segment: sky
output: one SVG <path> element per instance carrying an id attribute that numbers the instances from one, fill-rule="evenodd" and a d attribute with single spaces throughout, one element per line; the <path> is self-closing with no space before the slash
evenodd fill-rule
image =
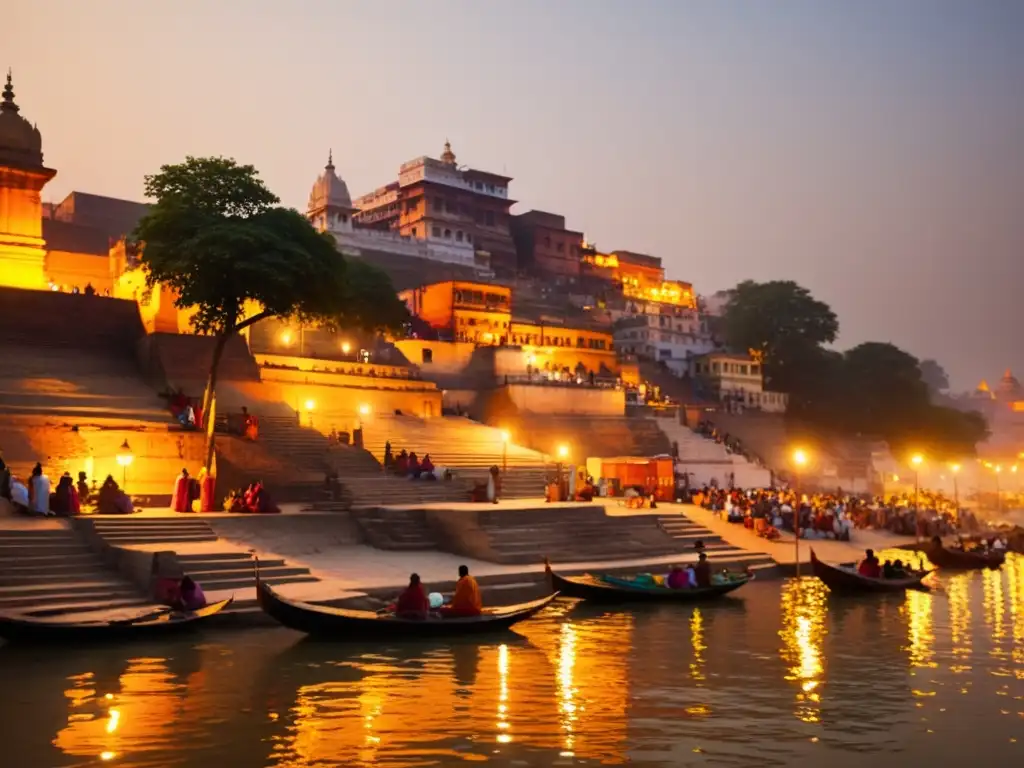
<path id="1" fill-rule="evenodd" d="M 255 165 L 284 203 L 302 209 L 329 150 L 354 197 L 396 179 L 400 163 L 424 154 L 439 155 L 447 137 L 462 164 L 511 175 L 515 213 L 536 209 L 558 212 L 602 250 L 625 249 L 661 256 L 671 278 L 689 281 L 705 295 L 745 280 L 795 279 L 833 307 L 840 320 L 839 349 L 870 340 L 887 341 L 946 366 L 956 390 L 997 378 L 1010 366 L 1024 379 L 1024 6 L 1020 0 L 705 0 L 298 0 L 138 1 L 14 0 L 0 25 L 0 65 L 11 68 L 22 114 L 40 126 L 46 163 L 59 170 L 43 197 L 57 201 L 72 189 L 141 200 L 144 175 L 190 155 L 225 155 Z"/>

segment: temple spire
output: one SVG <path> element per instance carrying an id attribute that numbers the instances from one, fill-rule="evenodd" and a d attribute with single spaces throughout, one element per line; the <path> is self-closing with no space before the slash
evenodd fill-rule
<path id="1" fill-rule="evenodd" d="M 329 153 L 328 162 L 325 168 L 329 170 L 334 170 L 333 157 L 333 150 L 329 148 Z"/>
<path id="2" fill-rule="evenodd" d="M 441 161 L 449 165 L 456 165 L 456 156 L 452 150 L 450 141 L 446 138 L 444 146 L 444 150 L 441 156 Z"/>
<path id="3" fill-rule="evenodd" d="M 3 92 L 3 102 L 0 106 L 0 111 L 10 111 L 17 113 L 19 108 L 14 101 L 15 96 L 12 81 L 12 70 L 9 68 L 7 73 L 6 82 Z"/>

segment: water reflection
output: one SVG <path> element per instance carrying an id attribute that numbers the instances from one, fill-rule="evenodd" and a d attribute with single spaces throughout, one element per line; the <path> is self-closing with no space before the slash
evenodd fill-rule
<path id="1" fill-rule="evenodd" d="M 830 597 L 819 582 L 758 583 L 745 589 L 744 602 L 615 611 L 568 605 L 522 627 L 522 634 L 470 642 L 357 647 L 303 642 L 285 630 L 233 633 L 196 645 L 180 644 L 19 655 L 0 647 L 0 670 L 5 686 L 0 722 L 5 764 L 31 766 L 121 765 L 136 768 L 198 768 L 211 765 L 293 768 L 386 765 L 395 768 L 480 761 L 502 766 L 593 763 L 648 765 L 859 765 L 869 758 L 876 767 L 928 762 L 942 764 L 974 758 L 981 742 L 992 765 L 1023 764 L 1019 734 L 1024 717 L 1024 560 L 1013 557 L 1002 571 L 941 576 L 936 592 L 849 599 Z"/>
<path id="2" fill-rule="evenodd" d="M 799 720 L 808 723 L 820 722 L 822 686 L 824 682 L 824 667 L 822 647 L 827 630 L 825 621 L 827 588 L 818 579 L 804 578 L 789 581 L 782 587 L 782 627 L 779 634 L 783 641 L 782 656 L 789 669 L 784 679 L 797 684 L 794 713 Z"/>

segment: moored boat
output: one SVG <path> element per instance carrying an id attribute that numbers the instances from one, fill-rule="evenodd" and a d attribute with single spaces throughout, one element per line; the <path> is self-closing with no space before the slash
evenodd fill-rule
<path id="1" fill-rule="evenodd" d="M 826 584 L 832 592 L 845 594 L 858 593 L 886 593 L 899 592 L 922 587 L 923 579 L 928 575 L 929 571 L 916 572 L 913 576 L 905 578 L 873 578 L 862 575 L 852 568 L 828 564 L 820 560 L 812 549 L 810 555 L 812 571 L 816 577 Z"/>
<path id="2" fill-rule="evenodd" d="M 999 568 L 1005 560 L 1005 551 L 993 550 L 986 552 L 971 552 L 952 549 L 939 545 L 933 544 L 923 550 L 928 559 L 939 568 L 954 570 L 974 570 L 990 568 Z"/>
<path id="3" fill-rule="evenodd" d="M 53 643 L 77 644 L 142 639 L 146 639 L 198 628 L 201 623 L 224 610 L 232 602 L 233 597 L 193 611 L 183 612 L 161 607 L 133 617 L 71 621 L 54 618 L 37 618 L 25 616 L 0 615 L 0 637 L 10 642 Z"/>
<path id="4" fill-rule="evenodd" d="M 585 575 L 577 577 L 561 576 L 552 570 L 549 563 L 545 561 L 545 569 L 553 590 L 562 595 L 591 601 L 609 603 L 648 602 L 694 602 L 710 600 L 723 596 L 745 585 L 754 579 L 753 574 L 733 574 L 728 581 L 706 587 L 674 589 L 659 585 L 644 584 L 621 577 Z"/>
<path id="5" fill-rule="evenodd" d="M 442 618 L 408 619 L 393 615 L 319 605 L 288 599 L 260 579 L 257 562 L 256 569 L 257 597 L 262 610 L 279 623 L 289 628 L 318 638 L 348 641 L 377 640 L 414 640 L 427 638 L 468 635 L 509 630 L 514 624 L 533 616 L 557 598 L 557 593 L 526 603 L 488 608 L 479 616 Z"/>

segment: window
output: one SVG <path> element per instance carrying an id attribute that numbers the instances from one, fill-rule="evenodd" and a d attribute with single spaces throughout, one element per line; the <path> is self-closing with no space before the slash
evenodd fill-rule
<path id="1" fill-rule="evenodd" d="M 436 226 L 432 226 L 432 236 L 436 238 L 440 238 L 441 236 L 441 232 L 440 227 Z"/>
<path id="2" fill-rule="evenodd" d="M 452 231 L 449 229 L 445 229 L 444 232 L 444 238 L 447 239 L 451 239 L 452 235 Z"/>
<path id="3" fill-rule="evenodd" d="M 545 248 L 551 248 L 552 242 L 550 236 L 545 236 L 544 240 L 544 244 Z"/>
<path id="4" fill-rule="evenodd" d="M 427 364 L 432 363 L 432 349 L 428 348 L 422 348 L 422 363 Z"/>
<path id="5" fill-rule="evenodd" d="M 340 220 L 342 224 L 343 224 L 347 223 L 348 219 L 347 215 L 343 214 L 340 215 Z"/>
<path id="6" fill-rule="evenodd" d="M 412 226 L 411 233 L 412 237 L 418 237 L 418 227 L 414 226 L 413 228 Z"/>
<path id="7" fill-rule="evenodd" d="M 472 242 L 471 235 L 468 233 L 467 232 L 465 238 L 467 243 L 471 243 Z"/>
<path id="8" fill-rule="evenodd" d="M 561 254 L 564 250 L 564 242 L 559 241 L 556 245 L 556 251 Z"/>
<path id="9" fill-rule="evenodd" d="M 463 233 L 461 230 L 456 232 L 456 241 L 458 242 L 462 242 L 463 240 Z"/>

